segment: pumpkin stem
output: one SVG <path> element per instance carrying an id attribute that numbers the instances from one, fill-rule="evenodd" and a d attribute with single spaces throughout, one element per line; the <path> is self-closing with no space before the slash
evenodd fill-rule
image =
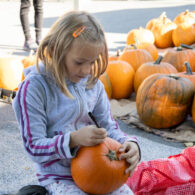
<path id="1" fill-rule="evenodd" d="M 119 57 L 120 56 L 120 52 L 121 52 L 119 48 L 117 51 L 117 52 L 116 56 Z"/>
<path id="2" fill-rule="evenodd" d="M 108 157 L 110 161 L 114 160 L 118 160 L 116 153 L 116 151 L 114 150 L 109 150 L 109 152 L 106 156 Z"/>
<path id="3" fill-rule="evenodd" d="M 161 60 L 162 61 L 163 58 L 160 54 L 157 59 L 154 63 L 155 64 L 160 64 Z"/>
<path id="4" fill-rule="evenodd" d="M 171 78 L 175 78 L 174 79 L 178 80 L 180 77 L 174 74 L 169 74 L 171 75 L 167 75 Z"/>
<path id="5" fill-rule="evenodd" d="M 166 12 L 162 12 L 162 14 L 158 17 L 160 18 L 162 18 L 166 17 Z"/>
<path id="6" fill-rule="evenodd" d="M 135 49 L 137 49 L 136 45 L 135 44 L 131 44 L 129 45 Z"/>
<path id="7" fill-rule="evenodd" d="M 188 61 L 186 61 L 185 64 L 186 69 L 186 73 L 185 74 L 189 75 L 193 75 L 190 65 Z"/>
<path id="8" fill-rule="evenodd" d="M 193 49 L 193 47 L 182 43 L 179 45 L 183 48 L 189 49 Z"/>
<path id="9" fill-rule="evenodd" d="M 181 46 L 181 45 L 178 47 L 177 47 L 176 51 L 182 51 L 183 50 Z"/>

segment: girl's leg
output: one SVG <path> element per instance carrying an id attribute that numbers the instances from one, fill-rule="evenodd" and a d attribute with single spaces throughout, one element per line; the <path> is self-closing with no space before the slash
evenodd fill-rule
<path id="1" fill-rule="evenodd" d="M 67 195 L 71 194 L 72 195 L 87 195 L 87 194 L 80 190 L 74 183 L 70 184 L 66 184 L 61 182 L 57 182 L 50 184 L 44 187 L 48 190 L 49 194 L 50 195 L 64 195 L 68 194 Z"/>
<path id="2" fill-rule="evenodd" d="M 38 46 L 41 40 L 42 29 L 43 17 L 43 0 L 33 0 L 34 9 L 35 13 L 34 17 L 35 25 L 36 41 L 37 45 L 38 43 Z"/>
<path id="3" fill-rule="evenodd" d="M 29 41 L 31 37 L 30 33 L 29 20 L 29 12 L 30 4 L 30 0 L 21 0 L 20 11 L 20 19 L 21 23 L 25 38 L 26 42 L 28 39 Z"/>
<path id="4" fill-rule="evenodd" d="M 134 194 L 130 188 L 125 184 L 123 185 L 119 188 L 113 192 L 108 194 L 109 195 L 134 195 Z"/>

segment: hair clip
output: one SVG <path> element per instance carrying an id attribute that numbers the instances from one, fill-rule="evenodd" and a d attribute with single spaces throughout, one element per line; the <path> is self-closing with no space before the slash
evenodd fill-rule
<path id="1" fill-rule="evenodd" d="M 83 32 L 86 27 L 87 26 L 82 26 L 78 28 L 72 33 L 74 34 L 72 34 L 75 39 L 79 34 Z"/>

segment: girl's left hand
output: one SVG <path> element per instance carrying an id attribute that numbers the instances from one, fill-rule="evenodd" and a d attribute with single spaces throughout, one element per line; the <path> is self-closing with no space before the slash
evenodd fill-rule
<path id="1" fill-rule="evenodd" d="M 130 175 L 131 176 L 138 163 L 140 158 L 139 149 L 137 143 L 129 141 L 125 141 L 127 142 L 124 142 L 122 146 L 119 150 L 119 152 L 125 152 L 119 156 L 119 159 L 122 160 L 122 159 L 126 159 L 126 161 L 130 164 L 129 168 L 125 170 L 125 173 L 129 173 Z"/>

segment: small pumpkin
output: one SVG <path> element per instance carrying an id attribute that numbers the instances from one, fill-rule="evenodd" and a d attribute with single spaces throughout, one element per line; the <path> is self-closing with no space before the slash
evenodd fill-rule
<path id="1" fill-rule="evenodd" d="M 134 89 L 136 93 L 138 89 L 141 84 L 144 80 L 145 79 L 149 76 L 156 73 L 167 74 L 176 73 L 178 72 L 176 68 L 169 63 L 165 62 L 161 62 L 161 61 L 163 57 L 162 56 L 158 56 L 160 57 L 154 62 L 148 62 L 141 65 L 138 69 L 135 74 L 134 83 Z"/>
<path id="2" fill-rule="evenodd" d="M 177 28 L 173 30 L 172 37 L 173 42 L 175 46 L 178 46 L 183 43 L 184 44 L 190 45 L 194 43 L 195 43 L 195 22 L 192 24 L 186 23 L 182 23 L 177 26 Z"/>
<path id="3" fill-rule="evenodd" d="M 118 160 L 119 155 L 118 151 L 121 146 L 119 142 L 107 137 L 104 142 L 95 146 L 87 147 L 81 147 L 77 153 L 76 157 L 72 159 L 71 166 L 71 171 L 73 179 L 77 186 L 83 191 L 90 194 L 106 194 L 112 192 L 121 186 L 128 180 L 129 174 L 125 174 L 125 170 L 129 167 L 128 163 L 124 160 Z"/>
<path id="4" fill-rule="evenodd" d="M 136 43 L 136 47 L 139 49 L 144 49 L 150 53 L 152 55 L 153 59 L 153 60 L 157 60 L 158 56 L 158 50 L 154 44 L 146 43 Z"/>
<path id="5" fill-rule="evenodd" d="M 190 80 L 186 78 L 183 78 L 173 74 L 167 75 L 157 73 L 150 76 L 145 79 L 140 86 L 137 92 L 136 99 L 136 106 L 139 117 L 142 122 L 148 126 L 154 128 L 169 128 L 179 124 L 184 121 L 188 113 L 192 100 L 194 93 L 194 86 Z"/>
<path id="6" fill-rule="evenodd" d="M 99 79 L 103 84 L 108 97 L 110 99 L 112 95 L 112 86 L 109 78 L 106 72 L 104 72 L 100 77 Z"/>
<path id="7" fill-rule="evenodd" d="M 179 72 L 184 72 L 185 70 L 185 65 L 184 65 L 187 60 L 190 63 L 192 71 L 194 72 L 195 70 L 195 50 L 190 46 L 182 44 L 182 45 L 173 49 L 167 50 L 167 52 L 165 53 L 162 61 L 165 62 L 167 62 L 173 65 L 178 71 Z"/>
<path id="8" fill-rule="evenodd" d="M 195 23 L 195 14 L 194 12 L 190 12 L 188 9 L 186 10 L 183 12 L 182 12 L 175 17 L 173 21 L 175 23 L 178 25 L 183 23 L 187 24 L 191 24 Z"/>
<path id="9" fill-rule="evenodd" d="M 14 57 L 1 57 L 0 60 L 0 88 L 6 89 L 9 90 L 17 90 L 17 88 L 21 81 L 22 81 L 23 65 L 20 58 Z"/>
<path id="10" fill-rule="evenodd" d="M 173 30 L 178 26 L 173 22 L 167 22 L 167 20 L 165 16 L 161 21 L 156 22 L 154 26 L 152 27 L 151 31 L 153 32 L 155 39 L 155 45 L 159 48 L 166 48 L 171 47 L 173 46 L 172 35 Z"/>
<path id="11" fill-rule="evenodd" d="M 133 29 L 128 32 L 126 40 L 127 45 L 134 44 L 137 42 L 143 43 L 144 42 L 152 44 L 154 43 L 154 36 L 153 34 L 150 30 L 146 29 L 142 28 L 144 27 L 139 27 L 139 29 Z"/>
<path id="12" fill-rule="evenodd" d="M 138 48 L 134 45 L 133 44 L 134 49 L 124 49 L 123 53 L 120 55 L 119 60 L 125 61 L 129 63 L 133 68 L 136 73 L 136 70 L 144 63 L 148 62 L 153 61 L 153 57 L 151 55 L 147 50 L 143 49 L 136 49 Z"/>
<path id="13" fill-rule="evenodd" d="M 186 70 L 185 72 L 180 72 L 176 74 L 181 77 L 188 78 L 194 85 L 195 88 L 195 72 L 192 72 L 189 62 L 185 62 L 185 66 Z"/>
<path id="14" fill-rule="evenodd" d="M 111 61 L 118 60 L 118 59 L 120 55 L 120 50 L 117 50 L 116 55 L 110 55 L 108 59 L 108 61 Z"/>
<path id="15" fill-rule="evenodd" d="M 106 72 L 110 80 L 112 87 L 112 98 L 116 99 L 129 98 L 131 95 L 133 90 L 133 86 L 134 74 L 135 74 L 134 70 L 131 65 L 124 61 L 117 60 L 119 61 L 110 61 L 107 67 Z"/>
<path id="16" fill-rule="evenodd" d="M 146 25 L 146 29 L 147 29 L 151 30 L 153 27 L 153 25 L 154 27 L 156 23 L 164 19 L 165 20 L 167 21 L 165 22 L 171 22 L 171 21 L 168 17 L 167 19 L 166 12 L 163 12 L 158 18 L 154 18 L 148 21 L 148 23 Z"/>

